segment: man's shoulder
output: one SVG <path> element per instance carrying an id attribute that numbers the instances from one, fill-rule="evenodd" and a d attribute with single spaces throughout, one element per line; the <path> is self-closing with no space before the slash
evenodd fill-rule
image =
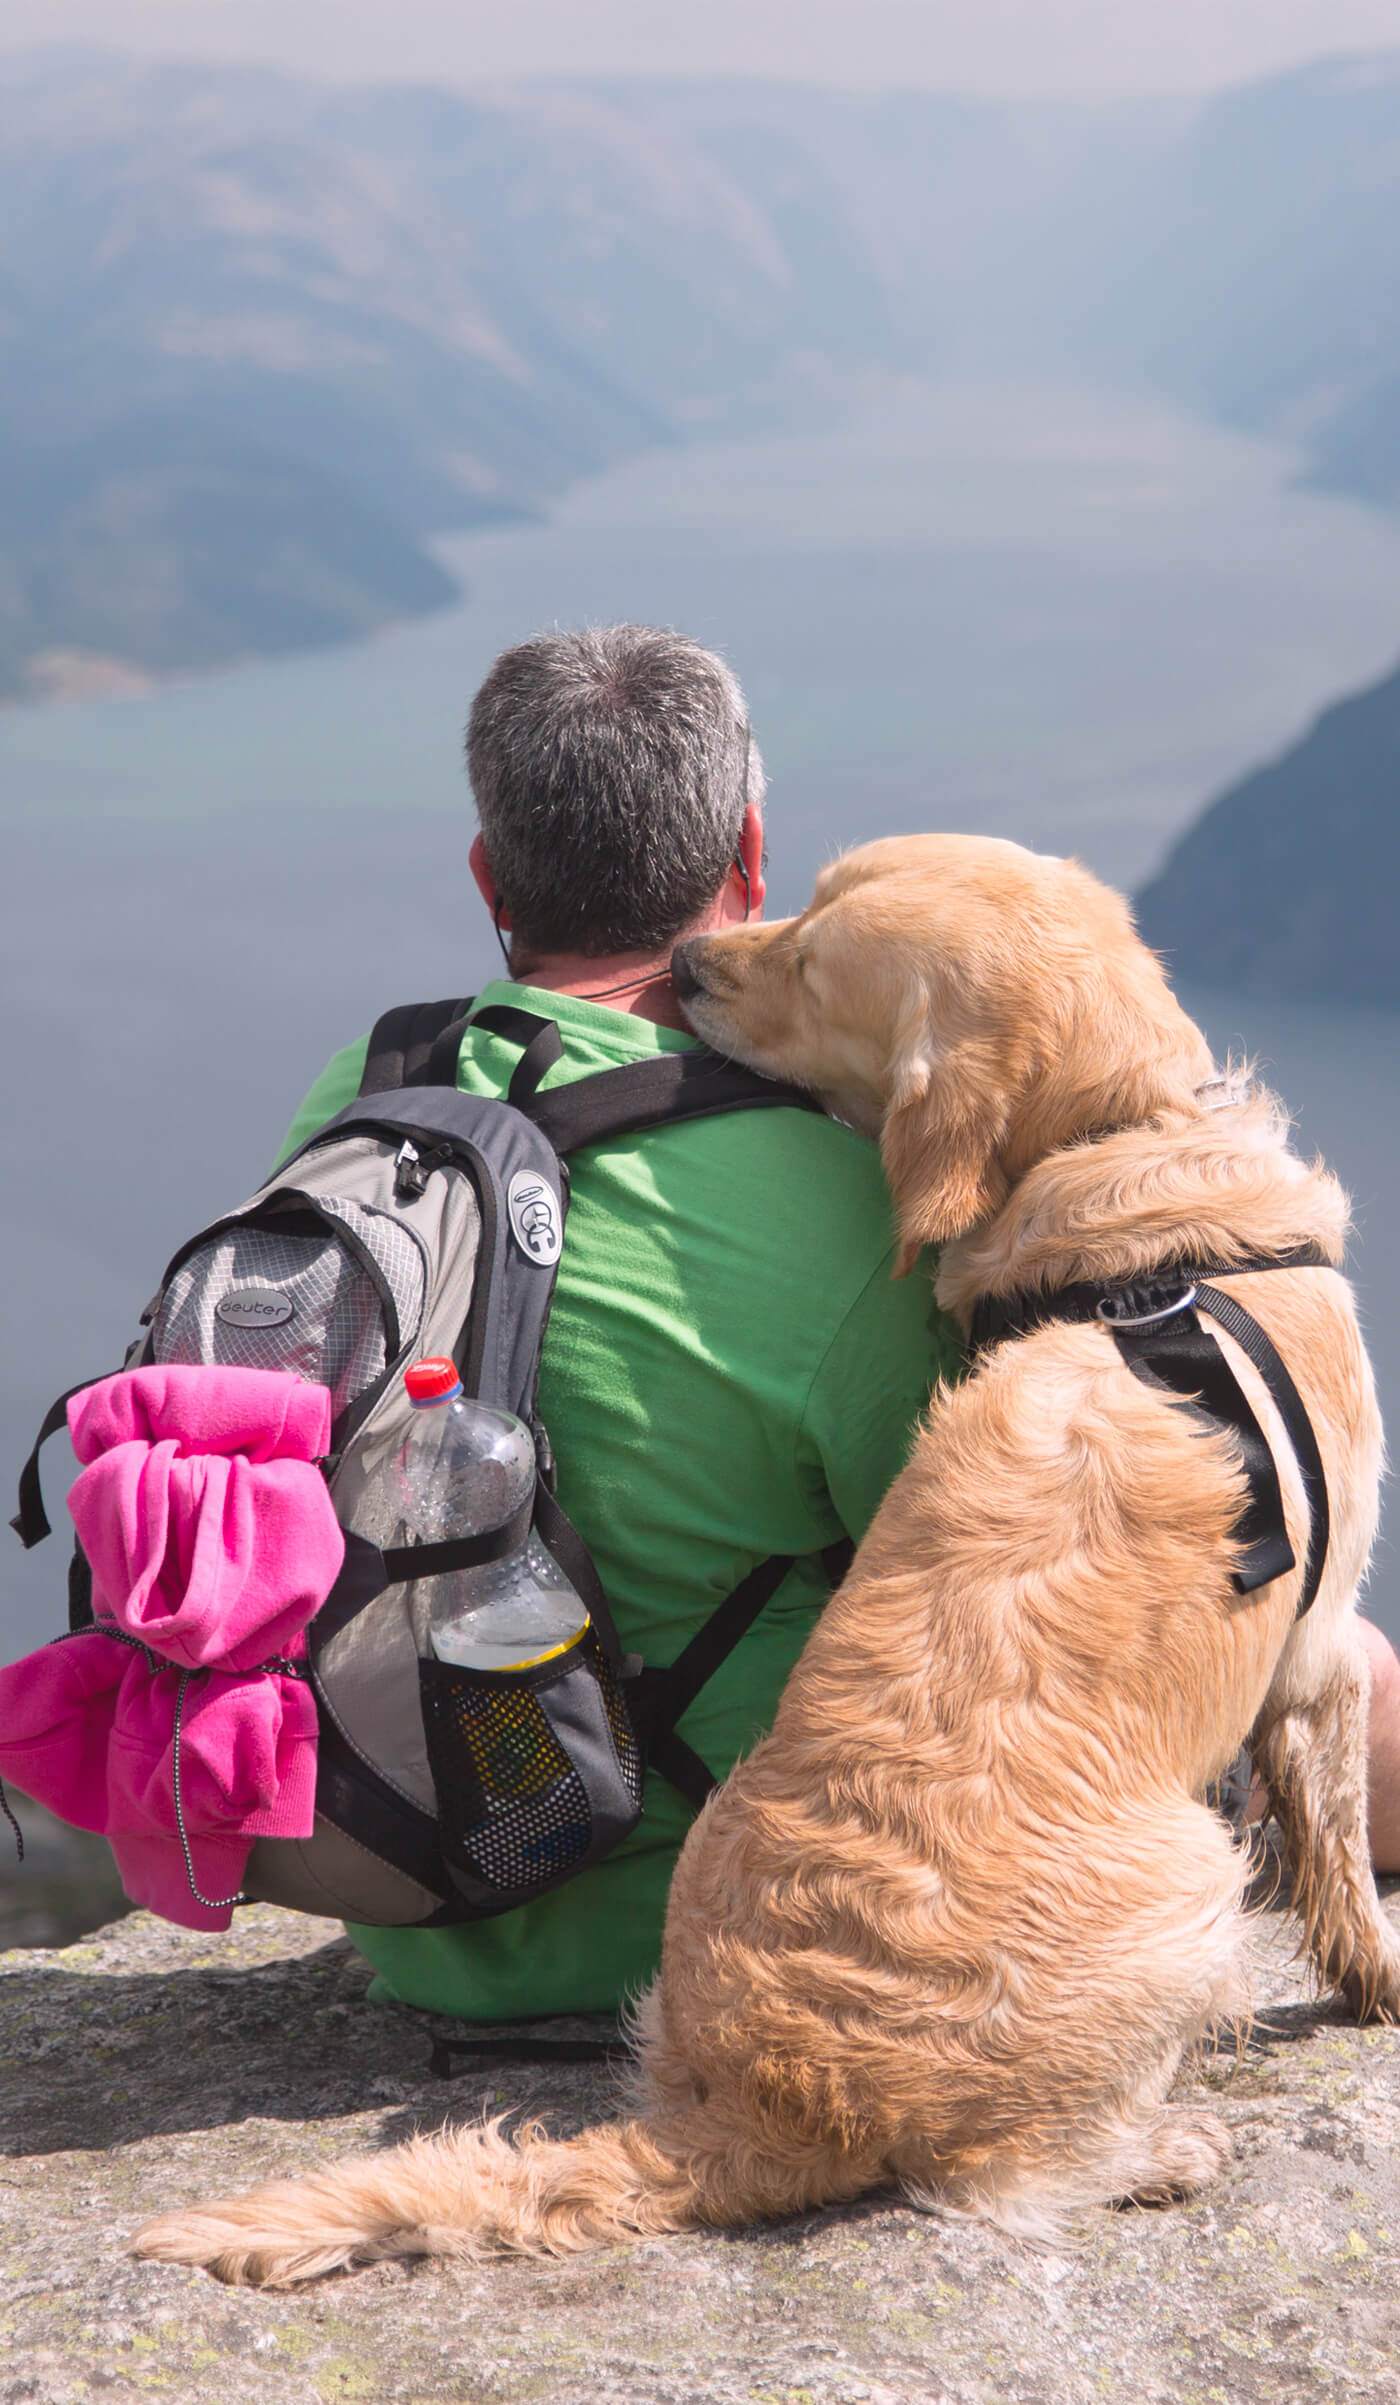
<path id="1" fill-rule="evenodd" d="M 891 1207 L 876 1143 L 817 1110 L 784 1104 L 748 1107 L 685 1119 L 639 1135 L 602 1142 L 578 1163 L 587 1182 L 586 1159 L 605 1161 L 622 1146 L 630 1153 L 641 1142 L 657 1172 L 669 1157 L 685 1165 L 689 1175 L 766 1191 L 790 1220 L 793 1241 L 800 1245 L 805 1227 L 828 1248 L 834 1240 L 860 1239 L 862 1251 L 873 1242 L 880 1252 L 890 1243 Z M 357 1095 L 365 1064 L 369 1037 L 360 1036 L 333 1056 L 304 1098 L 277 1157 L 285 1159 Z M 489 1093 L 495 1085 L 495 1069 L 475 1060 L 468 1040 L 459 1074 L 465 1086 Z"/>
<path id="2" fill-rule="evenodd" d="M 864 1210 L 875 1204 L 887 1222 L 890 1206 L 878 1145 L 846 1124 L 817 1111 L 786 1103 L 741 1108 L 682 1123 L 673 1131 L 678 1138 L 689 1137 L 700 1148 L 752 1171 L 779 1169 L 792 1176 L 817 1179 L 826 1193 L 847 1196 L 853 1206 Z"/>
<path id="3" fill-rule="evenodd" d="M 575 1193 L 643 1226 L 656 1224 L 656 1211 L 708 1261 L 710 1232 L 722 1239 L 727 1260 L 763 1261 L 765 1281 L 805 1295 L 804 1310 L 813 1322 L 842 1313 L 871 1276 L 888 1276 L 894 1248 L 893 1211 L 877 1145 L 843 1124 L 792 1104 L 732 1109 L 605 1142 L 572 1162 Z"/>
<path id="4" fill-rule="evenodd" d="M 285 1137 L 277 1157 L 278 1166 L 355 1098 L 359 1090 L 368 1054 L 369 1038 L 367 1034 L 358 1038 L 335 1054 L 305 1096 Z"/>

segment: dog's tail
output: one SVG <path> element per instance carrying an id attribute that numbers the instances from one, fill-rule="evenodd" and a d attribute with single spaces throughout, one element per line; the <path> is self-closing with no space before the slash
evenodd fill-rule
<path id="1" fill-rule="evenodd" d="M 567 2141 L 552 2141 L 537 2122 L 505 2138 L 498 2120 L 349 2160 L 299 2180 L 273 2183 L 226 2201 L 166 2214 L 144 2226 L 132 2243 L 132 2252 L 155 2260 L 205 2267 L 224 2281 L 286 2287 L 354 2262 L 432 2253 L 471 2258 L 513 2253 L 553 2255 L 710 2224 L 727 2225 L 782 2206 L 748 2191 L 737 2164 L 637 2120 L 599 2126 Z"/>

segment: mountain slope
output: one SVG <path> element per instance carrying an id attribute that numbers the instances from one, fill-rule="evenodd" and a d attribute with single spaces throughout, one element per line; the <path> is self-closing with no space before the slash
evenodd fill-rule
<path id="1" fill-rule="evenodd" d="M 573 480 L 650 445 L 805 423 L 890 372 L 1058 375 L 1136 386 L 1226 421 L 1299 439 L 1316 478 L 1376 500 L 1400 502 L 1400 60 L 1314 67 L 1212 101 L 1070 109 L 724 83 L 531 85 L 472 97 L 425 90 L 328 88 L 274 74 L 53 53 L 0 63 L 0 693 L 22 691 L 54 648 L 107 652 L 156 670 L 346 633 L 445 597 L 423 538 L 442 529 L 539 512 Z"/>
<path id="2" fill-rule="evenodd" d="M 539 89 L 480 102 L 414 90 L 339 92 L 267 74 L 46 57 L 0 69 L 0 690 L 19 690 L 53 645 L 98 649 L 159 669 L 339 634 L 444 599 L 448 586 L 420 545 L 429 532 L 536 512 L 576 477 L 688 432 L 784 423 L 825 406 L 842 377 L 905 357 L 892 315 L 841 197 L 815 157 L 779 144 L 751 191 L 743 163 L 601 91 Z"/>
<path id="3" fill-rule="evenodd" d="M 1297 745 L 1220 796 L 1173 847 L 1162 869 L 1136 900 L 1139 924 L 1148 943 L 1170 954 L 1174 973 L 1230 988 L 1394 1006 L 1400 1003 L 1400 947 L 1395 902 L 1400 889 L 1400 675 L 1399 671 L 1325 711 Z"/>

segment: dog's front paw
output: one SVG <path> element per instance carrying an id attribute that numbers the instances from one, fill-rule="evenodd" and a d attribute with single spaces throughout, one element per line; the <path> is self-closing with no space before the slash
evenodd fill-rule
<path id="1" fill-rule="evenodd" d="M 1145 2158 L 1124 2201 L 1145 2205 L 1158 2205 L 1189 2197 L 1212 2182 L 1233 2158 L 1234 2144 L 1227 2126 L 1213 2113 L 1195 2109 L 1179 2109 L 1165 2113 L 1149 2134 Z"/>

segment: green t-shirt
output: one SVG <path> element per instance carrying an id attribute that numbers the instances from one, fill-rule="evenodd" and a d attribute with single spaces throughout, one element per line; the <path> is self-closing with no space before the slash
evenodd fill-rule
<path id="1" fill-rule="evenodd" d="M 906 1455 L 914 1425 L 935 1383 L 961 1366 L 957 1330 L 934 1308 L 926 1270 L 894 1282 L 891 1210 L 876 1148 L 843 1126 L 801 1109 L 744 1111 L 610 1140 L 574 1156 L 567 1232 L 541 1365 L 540 1406 L 559 1465 L 558 1498 L 592 1551 L 625 1648 L 657 1666 L 673 1660 L 706 1617 L 752 1567 L 776 1552 L 800 1557 L 778 1592 L 678 1726 L 685 1739 L 721 1778 L 772 1720 L 783 1685 L 828 1595 L 820 1553 L 845 1536 L 859 1539 Z M 354 1940 L 380 1972 L 379 1993 L 478 2020 L 614 2007 L 655 1971 L 670 1873 L 692 1815 L 678 1794 L 653 1771 L 639 1828 L 612 1855 L 535 1903 L 494 1919 L 437 1931 L 352 1928 Z M 479 998 L 554 1017 L 565 1046 L 543 1089 L 622 1063 L 692 1047 L 692 1038 L 585 1000 L 496 980 Z M 364 1040 L 339 1053 L 309 1093 L 288 1136 L 288 1151 L 355 1097 L 365 1056 Z M 504 1094 L 520 1050 L 508 1037 L 468 1028 L 457 1083 L 472 1094 Z"/>

